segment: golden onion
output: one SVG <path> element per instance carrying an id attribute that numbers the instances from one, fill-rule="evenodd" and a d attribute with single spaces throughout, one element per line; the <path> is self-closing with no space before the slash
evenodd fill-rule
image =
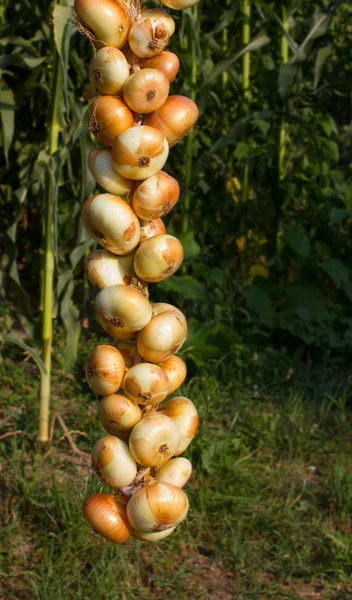
<path id="1" fill-rule="evenodd" d="M 162 169 L 167 159 L 169 151 L 168 142 L 164 136 L 159 130 L 152 127 L 147 127 L 143 126 L 131 127 L 122 133 L 116 140 L 112 149 L 113 163 L 117 172 L 124 177 L 134 180 L 142 180 L 152 176 Z"/>
<path id="2" fill-rule="evenodd" d="M 89 496 L 84 502 L 83 507 L 83 512 L 86 519 L 95 531 L 103 537 L 113 543 L 123 543 L 127 541 L 130 535 L 130 525 L 126 513 L 126 499 L 110 494 L 104 494 L 98 493 Z"/>

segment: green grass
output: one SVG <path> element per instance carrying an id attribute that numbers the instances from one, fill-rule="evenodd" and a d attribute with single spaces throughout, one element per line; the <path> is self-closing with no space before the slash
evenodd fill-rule
<path id="1" fill-rule="evenodd" d="M 350 411 L 351 380 L 343 373 L 325 366 L 288 373 L 286 358 L 269 351 L 253 361 L 227 359 L 192 377 L 182 391 L 196 403 L 201 418 L 199 433 L 187 452 L 194 468 L 192 479 L 186 488 L 191 506 L 189 517 L 170 538 L 156 546 L 131 540 L 124 546 L 113 546 L 95 535 L 83 519 L 80 505 L 87 494 L 105 488 L 87 468 L 80 457 L 72 453 L 62 431 L 57 426 L 51 451 L 47 455 L 36 448 L 39 377 L 35 367 L 18 348 L 6 346 L 0 371 L 4 401 L 0 416 L 2 432 L 21 430 L 25 433 L 1 440 L 2 545 L 0 557 L 1 598 L 11 599 L 68 600 L 79 599 L 114 600 L 175 599 L 254 600 L 306 598 L 344 600 L 352 597 L 352 539 L 351 535 L 352 485 Z M 93 443 L 103 432 L 98 422 L 96 399 L 84 383 L 83 366 L 88 350 L 96 341 L 94 334 L 86 344 L 82 343 L 77 370 L 68 378 L 62 372 L 62 342 L 57 338 L 54 358 L 53 407 L 59 409 L 80 448 L 89 452 Z"/>

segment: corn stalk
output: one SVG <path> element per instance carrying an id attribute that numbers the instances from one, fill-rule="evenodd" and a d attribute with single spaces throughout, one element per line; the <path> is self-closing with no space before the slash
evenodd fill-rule
<path id="1" fill-rule="evenodd" d="M 278 161 L 279 181 L 283 178 L 285 174 L 284 169 L 284 164 L 286 149 L 286 138 L 285 117 L 281 116 L 281 121 L 279 137 L 279 150 Z M 287 64 L 289 59 L 288 50 L 288 44 L 287 37 L 283 34 L 281 38 L 281 60 L 282 64 Z M 285 29 L 289 28 L 288 27 L 288 21 L 287 23 L 288 14 L 287 7 L 283 6 L 282 9 L 282 22 Z"/>
<path id="2" fill-rule="evenodd" d="M 250 52 L 246 52 L 243 56 L 242 61 L 242 85 L 244 100 L 244 105 L 246 111 L 247 109 L 247 102 L 249 94 L 250 84 Z M 242 37 L 242 41 L 244 46 L 248 45 L 250 41 L 251 30 L 250 29 L 251 5 L 251 0 L 243 0 L 242 11 L 243 16 Z M 242 201 L 246 202 L 248 198 L 248 180 L 249 174 L 248 167 L 248 163 L 245 163 L 243 172 L 242 187 Z"/>
<path id="3" fill-rule="evenodd" d="M 182 226 L 182 230 L 184 233 L 188 231 L 188 216 L 190 208 L 190 187 L 192 175 L 193 151 L 193 135 L 191 131 L 187 138 L 186 146 L 184 192 L 184 208 Z M 187 34 L 185 37 L 185 45 L 188 49 L 191 55 L 192 64 L 191 68 L 191 72 L 189 80 L 190 84 L 190 97 L 195 103 L 196 97 L 196 90 L 198 74 L 198 67 L 197 44 L 192 26 L 187 27 Z M 191 8 L 194 26 L 199 27 L 199 17 L 198 6 L 197 4 Z"/>
<path id="4" fill-rule="evenodd" d="M 51 388 L 51 367 L 52 333 L 53 287 L 55 260 L 53 250 L 53 216 L 55 185 L 50 167 L 54 164 L 52 160 L 46 172 L 46 187 L 44 211 L 44 229 L 43 250 L 44 256 L 41 283 L 42 320 L 42 338 L 43 360 L 45 371 L 41 373 L 39 409 L 39 432 L 38 441 L 47 442 L 49 438 L 49 412 Z M 57 152 L 60 128 L 59 107 L 59 98 L 62 79 L 62 67 L 60 58 L 54 44 L 53 52 L 55 56 L 52 79 L 52 98 L 50 118 L 48 130 L 49 138 L 49 153 L 51 157 Z"/>

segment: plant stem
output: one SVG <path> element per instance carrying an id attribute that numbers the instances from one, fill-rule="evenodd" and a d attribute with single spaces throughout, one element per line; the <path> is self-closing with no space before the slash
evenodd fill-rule
<path id="1" fill-rule="evenodd" d="M 182 232 L 184 233 L 188 231 L 188 218 L 190 206 L 190 186 L 192 175 L 193 145 L 193 134 L 191 130 L 187 138 L 186 145 L 184 192 L 184 208 L 182 226 Z M 190 51 L 192 59 L 192 65 L 190 81 L 190 98 L 195 102 L 196 96 L 196 88 L 198 73 L 198 62 L 196 42 L 192 29 L 192 27 L 189 27 L 187 33 L 186 40 L 187 38 L 187 45 Z M 195 21 L 199 26 L 199 20 L 198 5 L 192 6 L 192 13 Z"/>
<path id="2" fill-rule="evenodd" d="M 224 58 L 228 49 L 228 27 L 225 27 L 222 32 L 222 48 L 224 56 Z M 226 70 L 222 75 L 222 83 L 223 91 L 225 92 L 227 87 L 228 81 L 228 73 Z M 226 0 L 226 6 L 227 8 L 230 4 L 231 0 Z"/>
<path id="3" fill-rule="evenodd" d="M 53 201 L 55 192 L 52 177 L 47 172 L 46 181 L 46 191 L 44 213 L 44 259 L 41 297 L 43 304 L 42 329 L 43 359 L 46 373 L 41 375 L 39 417 L 39 432 L 38 441 L 47 442 L 49 438 L 49 413 L 51 386 L 51 364 L 52 330 L 53 287 L 54 269 L 55 263 L 52 245 L 53 221 Z M 60 130 L 59 117 L 59 97 L 62 78 L 62 68 L 59 56 L 55 48 L 55 53 L 52 83 L 52 98 L 51 113 L 49 125 L 49 153 L 52 157 L 57 150 Z M 51 161 L 50 168 L 54 169 L 54 161 Z"/>
<path id="4" fill-rule="evenodd" d="M 242 86 L 244 97 L 244 109 L 247 110 L 247 102 L 249 94 L 250 84 L 250 52 L 246 52 L 243 56 L 242 61 Z M 251 32 L 250 27 L 251 5 L 251 0 L 243 0 L 242 12 L 244 21 L 243 20 L 242 35 L 242 41 L 245 46 L 249 44 Z M 242 201 L 246 202 L 248 198 L 248 180 L 249 176 L 248 163 L 245 163 L 243 172 L 242 185 Z"/>
<path id="5" fill-rule="evenodd" d="M 241 201 L 242 207 L 240 215 L 239 231 L 241 236 L 246 236 L 247 231 L 246 222 L 246 217 L 244 205 L 248 199 L 249 175 L 249 171 L 248 162 L 245 162 L 242 170 L 241 185 Z M 248 104 L 250 84 L 250 52 L 246 52 L 243 56 L 242 61 L 242 78 L 243 100 L 243 114 L 245 115 L 248 110 Z M 241 8 L 243 21 L 242 30 L 242 41 L 244 46 L 248 45 L 250 41 L 251 31 L 250 27 L 251 7 L 251 0 L 243 0 Z M 242 285 L 247 281 L 247 266 L 246 253 L 244 249 L 241 254 L 240 268 Z M 246 126 L 243 127 L 242 139 L 246 142 L 247 136 Z"/>
<path id="6" fill-rule="evenodd" d="M 285 174 L 284 166 L 284 162 L 286 150 L 286 136 L 285 119 L 282 115 L 281 120 L 279 139 L 278 169 L 279 175 L 279 181 L 283 178 Z M 286 36 L 282 34 L 281 41 L 281 60 L 282 64 L 287 64 L 289 59 L 288 52 L 288 42 Z M 282 8 L 282 22 L 285 29 L 288 27 L 287 16 L 288 16 L 287 9 L 284 5 Z"/>

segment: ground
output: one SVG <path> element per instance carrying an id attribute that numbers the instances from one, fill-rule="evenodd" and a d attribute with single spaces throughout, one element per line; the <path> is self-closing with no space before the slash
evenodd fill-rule
<path id="1" fill-rule="evenodd" d="M 130 539 L 124 546 L 112 546 L 92 531 L 83 518 L 81 507 L 85 495 L 98 490 L 108 490 L 90 470 L 86 460 L 72 451 L 57 422 L 51 448 L 39 449 L 36 440 L 38 417 L 37 393 L 39 382 L 37 367 L 18 347 L 5 345 L 0 370 L 2 383 L 1 434 L 19 432 L 0 439 L 1 466 L 0 487 L 3 503 L 0 519 L 3 527 L 0 560 L 1 598 L 21 600 L 112 600 L 175 599 L 248 600 L 289 599 L 352 600 L 352 540 L 351 535 L 352 475 L 350 421 L 351 378 L 339 363 L 305 367 L 297 370 L 272 352 L 263 357 L 258 353 L 250 359 L 248 368 L 229 358 L 192 371 L 181 391 L 196 403 L 200 416 L 199 432 L 186 454 L 195 469 L 186 490 L 191 506 L 189 516 L 170 538 L 155 546 Z M 65 375 L 62 370 L 62 341 L 58 335 L 53 364 L 52 408 L 59 410 L 78 447 L 89 453 L 94 441 L 104 434 L 97 419 L 97 400 L 84 381 L 84 361 L 89 349 L 97 340 L 82 343 L 78 363 L 73 373 Z"/>

